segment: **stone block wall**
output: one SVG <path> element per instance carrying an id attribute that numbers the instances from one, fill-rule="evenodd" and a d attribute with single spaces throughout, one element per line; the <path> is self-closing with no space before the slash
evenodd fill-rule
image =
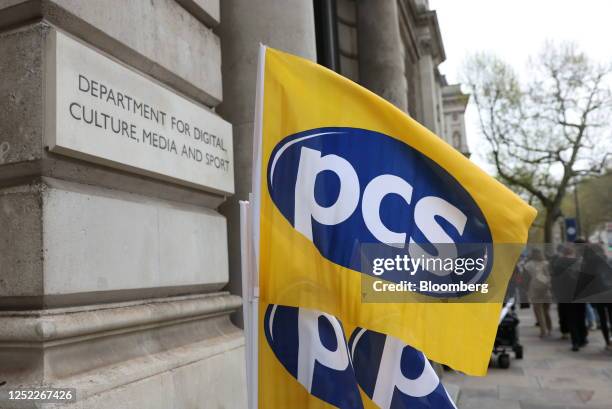
<path id="1" fill-rule="evenodd" d="M 64 32 L 90 48 L 109 57 L 212 112 L 223 99 L 221 41 L 212 29 L 220 23 L 219 0 L 118 0 L 96 1 L 64 0 L 6 0 L 0 2 L 0 212 L 0 385 L 0 393 L 8 388 L 44 386 L 77 387 L 77 401 L 65 407 L 92 408 L 141 407 L 189 408 L 207 400 L 207 407 L 242 408 L 246 402 L 243 332 L 231 323 L 228 316 L 240 308 L 242 299 L 225 291 L 229 279 L 226 219 L 217 209 L 228 198 L 218 191 L 194 188 L 117 168 L 50 152 L 46 147 L 45 122 L 50 102 L 45 98 L 50 86 L 45 76 L 50 32 Z"/>

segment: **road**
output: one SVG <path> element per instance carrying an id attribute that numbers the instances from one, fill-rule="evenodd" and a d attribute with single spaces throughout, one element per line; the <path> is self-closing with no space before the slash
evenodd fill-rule
<path id="1" fill-rule="evenodd" d="M 612 353 L 605 351 L 603 338 L 599 330 L 590 331 L 589 344 L 578 352 L 571 352 L 569 340 L 561 340 L 557 324 L 550 339 L 539 339 L 533 312 L 529 309 L 519 310 L 520 326 L 520 340 L 524 347 L 524 360 L 516 360 L 512 357 L 510 369 L 490 368 L 487 377 L 468 377 L 462 374 L 451 372 L 445 372 L 443 383 L 451 383 L 460 386 L 458 409 L 576 409 L 580 408 L 601 409 L 612 409 Z M 554 323 L 558 323 L 556 308 L 551 308 L 551 316 Z"/>

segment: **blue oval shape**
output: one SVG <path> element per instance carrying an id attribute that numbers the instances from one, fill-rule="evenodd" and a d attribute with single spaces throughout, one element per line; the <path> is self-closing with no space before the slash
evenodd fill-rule
<path id="1" fill-rule="evenodd" d="M 349 346 L 356 379 L 362 391 L 380 407 L 403 408 L 431 408 L 450 409 L 455 407 L 438 377 L 423 353 L 390 336 L 361 328 L 356 328 L 350 337 Z"/>
<path id="2" fill-rule="evenodd" d="M 301 308 L 278 305 L 268 305 L 264 316 L 263 329 L 267 342 L 280 363 L 310 394 L 338 408 L 363 408 L 363 407 L 344 334 L 341 322 L 331 315 Z"/>
<path id="3" fill-rule="evenodd" d="M 267 179 L 270 196 L 281 213 L 299 231 L 311 240 L 324 258 L 343 266 L 369 275 L 371 271 L 361 271 L 360 246 L 367 243 L 383 243 L 388 257 L 397 254 L 397 247 L 390 244 L 417 243 L 427 254 L 436 255 L 440 250 L 438 243 L 457 244 L 456 258 L 482 258 L 486 261 L 484 267 L 468 273 L 440 275 L 424 269 L 419 269 L 411 275 L 396 271 L 387 271 L 378 278 L 393 282 L 426 280 L 437 284 L 485 282 L 493 266 L 492 236 L 484 215 L 474 200 L 458 181 L 438 164 L 407 144 L 384 134 L 364 129 L 340 127 L 329 127 L 305 131 L 286 137 L 274 148 L 269 159 Z M 416 289 L 422 293 L 435 296 L 452 297 L 467 295 L 466 290 L 443 294 Z M 381 237 L 405 237 L 405 243 L 384 241 Z"/>

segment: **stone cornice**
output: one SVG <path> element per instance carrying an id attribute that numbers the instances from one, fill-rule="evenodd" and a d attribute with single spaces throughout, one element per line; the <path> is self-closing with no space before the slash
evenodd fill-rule
<path id="1" fill-rule="evenodd" d="M 445 107 L 451 108 L 451 104 L 454 106 L 458 106 L 462 113 L 466 108 L 470 98 L 470 94 L 463 93 L 461 89 L 461 84 L 449 84 L 451 85 L 444 86 L 442 90 L 443 103 Z"/>
<path id="2" fill-rule="evenodd" d="M 436 65 L 442 63 L 446 58 L 444 47 L 436 12 L 435 10 L 426 10 L 419 12 L 417 23 L 419 30 L 417 37 L 420 53 L 425 54 L 430 54 L 435 59 Z"/>
<path id="3" fill-rule="evenodd" d="M 14 346 L 31 346 L 53 344 L 103 336 L 113 333 L 126 332 L 167 325 L 188 320 L 229 314 L 241 306 L 241 297 L 224 292 L 202 295 L 154 299 L 137 302 L 90 306 L 81 308 L 54 309 L 39 311 L 0 311 L 0 347 L 15 344 Z"/>

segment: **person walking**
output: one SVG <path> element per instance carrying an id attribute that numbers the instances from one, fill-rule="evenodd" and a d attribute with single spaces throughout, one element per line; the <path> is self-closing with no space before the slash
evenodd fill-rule
<path id="1" fill-rule="evenodd" d="M 586 240 L 580 238 L 574 241 L 575 245 L 576 263 L 579 267 L 578 268 L 574 289 L 574 293 L 572 297 L 572 301 L 568 308 L 568 320 L 572 345 L 571 350 L 575 352 L 588 344 L 586 321 L 586 304 L 579 300 L 583 297 L 584 289 L 588 280 L 588 274 L 585 269 L 584 256 L 583 258 Z"/>
<path id="2" fill-rule="evenodd" d="M 612 327 L 612 303 L 597 303 L 593 304 L 599 316 L 600 324 L 600 328 L 606 345 L 605 349 L 612 351 L 612 342 L 610 336 L 610 327 Z"/>
<path id="3" fill-rule="evenodd" d="M 529 259 L 525 264 L 525 269 L 530 276 L 530 280 L 528 292 L 529 298 L 532 305 L 539 324 L 540 334 L 541 339 L 551 334 L 552 324 L 549 311 L 550 307 L 550 288 L 551 280 L 550 276 L 549 265 L 540 249 L 535 248 L 531 251 Z"/>
<path id="4" fill-rule="evenodd" d="M 603 248 L 596 244 L 590 243 L 585 246 L 583 260 L 583 266 L 582 270 L 589 273 L 591 278 L 588 290 L 601 298 L 601 294 L 609 293 L 612 288 L 612 269 Z M 612 325 L 612 303 L 593 303 L 592 305 L 595 309 L 599 318 L 599 325 L 606 345 L 606 349 L 612 350 L 609 324 Z"/>
<path id="5" fill-rule="evenodd" d="M 576 268 L 576 259 L 573 254 L 570 246 L 561 244 L 557 247 L 557 251 L 551 260 L 551 277 L 552 299 L 557 302 L 557 306 L 559 321 L 559 326 L 562 339 L 567 339 L 570 333 L 569 316 L 570 303 L 572 299 L 574 287 L 575 274 L 571 274 Z"/>
<path id="6" fill-rule="evenodd" d="M 568 314 L 568 320 L 572 345 L 572 351 L 576 352 L 577 351 L 588 344 L 586 322 L 586 304 L 582 302 L 569 303 Z"/>

